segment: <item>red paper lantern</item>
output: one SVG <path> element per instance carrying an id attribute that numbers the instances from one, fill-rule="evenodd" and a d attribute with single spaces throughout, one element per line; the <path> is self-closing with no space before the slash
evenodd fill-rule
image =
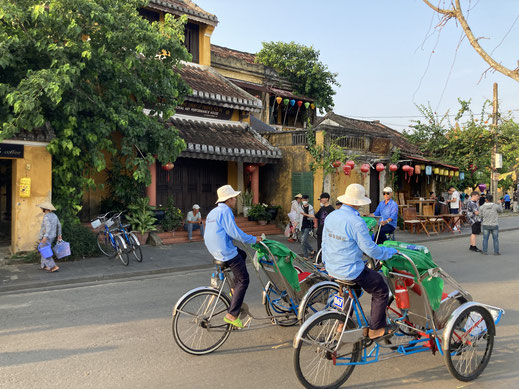
<path id="1" fill-rule="evenodd" d="M 378 178 L 380 181 L 380 173 L 385 170 L 385 168 L 384 164 L 380 163 L 377 163 L 375 169 L 379 172 L 379 176 Z"/>
<path id="2" fill-rule="evenodd" d="M 368 173 L 370 170 L 370 165 L 366 163 L 364 164 L 362 164 L 360 169 L 362 173 Z"/>
<path id="3" fill-rule="evenodd" d="M 337 160 L 333 162 L 332 165 L 335 168 L 337 168 L 341 166 L 342 162 L 338 160 Z"/>
<path id="4" fill-rule="evenodd" d="M 343 171 L 345 175 L 350 175 L 351 171 L 351 169 L 352 169 L 350 165 L 345 164 L 343 167 Z"/>
<path id="5" fill-rule="evenodd" d="M 174 164 L 172 162 L 168 162 L 170 163 L 167 163 L 163 165 L 162 164 L 162 169 L 168 171 L 172 170 L 174 168 Z"/>
<path id="6" fill-rule="evenodd" d="M 256 170 L 256 166 L 254 165 L 247 165 L 246 168 L 245 168 L 248 173 L 251 174 Z"/>
<path id="7" fill-rule="evenodd" d="M 398 166 L 395 164 L 390 164 L 389 166 L 389 170 L 392 172 L 394 172 L 398 170 Z"/>
<path id="8" fill-rule="evenodd" d="M 355 166 L 355 162 L 352 160 L 348 160 L 345 164 L 351 167 L 352 170 Z"/>
<path id="9" fill-rule="evenodd" d="M 414 173 L 418 175 L 422 172 L 421 171 L 420 165 L 415 165 L 414 169 Z"/>
<path id="10" fill-rule="evenodd" d="M 304 102 L 300 100 L 298 101 L 297 102 L 297 106 L 300 108 L 303 103 Z"/>

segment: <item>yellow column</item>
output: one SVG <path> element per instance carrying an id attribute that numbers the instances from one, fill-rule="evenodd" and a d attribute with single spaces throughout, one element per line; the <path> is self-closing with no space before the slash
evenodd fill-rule
<path id="1" fill-rule="evenodd" d="M 214 30 L 214 26 L 208 25 L 201 25 L 199 32 L 199 64 L 209 66 L 211 65 L 211 47 L 210 49 L 211 44 L 210 39 L 211 41 L 211 36 Z"/>
<path id="2" fill-rule="evenodd" d="M 323 189 L 324 173 L 322 168 L 318 168 L 314 173 L 314 203 L 313 205 L 317 210 L 320 206 L 319 197 Z M 319 130 L 316 134 L 316 146 L 324 146 L 324 132 Z"/>

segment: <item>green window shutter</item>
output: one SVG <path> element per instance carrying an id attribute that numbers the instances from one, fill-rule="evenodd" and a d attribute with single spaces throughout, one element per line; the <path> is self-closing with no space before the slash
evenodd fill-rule
<path id="1" fill-rule="evenodd" d="M 295 195 L 299 193 L 303 194 L 303 184 L 302 173 L 300 172 L 293 172 L 292 175 L 292 197 L 293 199 Z"/>
<path id="2" fill-rule="evenodd" d="M 309 195 L 310 199 L 310 203 L 313 203 L 313 172 L 292 172 L 292 199 L 296 194 L 300 193 L 304 195 Z"/>

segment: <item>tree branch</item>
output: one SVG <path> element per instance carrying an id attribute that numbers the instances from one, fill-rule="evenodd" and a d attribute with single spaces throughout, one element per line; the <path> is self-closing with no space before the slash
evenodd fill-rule
<path id="1" fill-rule="evenodd" d="M 430 8 L 439 13 L 442 14 L 450 16 L 455 17 L 455 10 L 451 10 L 451 9 L 448 10 L 440 8 L 437 6 L 432 5 L 429 0 L 423 0 L 424 3 L 430 7 Z"/>

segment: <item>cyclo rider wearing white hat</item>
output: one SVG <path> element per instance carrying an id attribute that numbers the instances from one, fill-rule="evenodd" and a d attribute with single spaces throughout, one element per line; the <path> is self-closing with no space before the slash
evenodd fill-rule
<path id="1" fill-rule="evenodd" d="M 384 200 L 380 202 L 375 211 L 373 215 L 381 217 L 380 223 L 381 223 L 380 231 L 378 235 L 377 244 L 381 244 L 387 239 L 385 235 L 393 233 L 396 228 L 397 224 L 398 212 L 398 206 L 394 200 L 392 199 L 393 191 L 391 187 L 384 187 L 383 192 Z"/>
<path id="2" fill-rule="evenodd" d="M 230 185 L 225 185 L 217 189 L 218 200 L 216 201 L 217 207 L 210 211 L 206 219 L 206 229 L 204 235 L 204 242 L 208 250 L 217 261 L 225 262 L 233 272 L 235 285 L 232 296 L 231 304 L 225 317 L 224 321 L 240 328 L 244 328 L 239 316 L 240 311 L 249 283 L 249 276 L 246 266 L 246 253 L 242 250 L 233 245 L 232 239 L 238 240 L 246 244 L 252 244 L 262 241 L 261 237 L 254 237 L 243 232 L 236 224 L 232 210 L 235 206 L 237 202 L 237 196 L 242 192 L 234 190 Z"/>
<path id="3" fill-rule="evenodd" d="M 367 227 L 357 210 L 361 206 L 370 204 L 371 200 L 365 196 L 365 188 L 359 184 L 352 184 L 347 187 L 345 194 L 337 198 L 343 205 L 338 209 L 328 215 L 324 224 L 322 248 L 323 262 L 329 275 L 339 280 L 353 281 L 372 296 L 370 325 L 368 335 L 371 339 L 378 340 L 390 337 L 394 331 L 386 328 L 386 311 L 389 295 L 389 290 L 381 275 L 377 271 L 367 268 L 362 259 L 363 252 L 374 259 L 383 260 L 391 258 L 397 251 L 393 248 L 379 246 L 372 240 Z"/>

